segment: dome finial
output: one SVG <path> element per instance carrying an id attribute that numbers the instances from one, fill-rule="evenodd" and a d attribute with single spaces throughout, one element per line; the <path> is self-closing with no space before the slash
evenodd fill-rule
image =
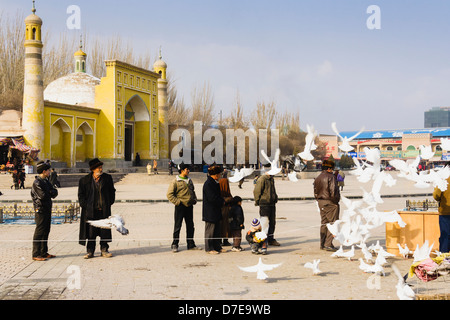
<path id="1" fill-rule="evenodd" d="M 82 34 L 80 34 L 80 46 L 79 47 L 81 51 L 83 47 L 82 40 Z"/>
<path id="2" fill-rule="evenodd" d="M 36 11 L 35 4 L 35 0 L 33 0 L 32 3 L 32 12 L 35 13 Z"/>
<path id="3" fill-rule="evenodd" d="M 162 46 L 160 46 L 159 53 L 159 59 L 162 60 Z"/>

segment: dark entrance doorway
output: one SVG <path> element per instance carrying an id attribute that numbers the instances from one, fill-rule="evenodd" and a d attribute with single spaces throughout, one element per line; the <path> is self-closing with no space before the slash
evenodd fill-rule
<path id="1" fill-rule="evenodd" d="M 124 152 L 125 157 L 125 161 L 132 161 L 133 149 L 133 126 L 131 125 L 126 125 L 125 128 L 125 148 Z"/>

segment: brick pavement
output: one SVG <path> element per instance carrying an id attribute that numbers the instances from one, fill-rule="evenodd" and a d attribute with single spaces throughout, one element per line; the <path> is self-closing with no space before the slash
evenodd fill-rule
<path id="1" fill-rule="evenodd" d="M 27 299 L 32 300 L 182 300 L 277 300 L 308 299 L 347 300 L 355 299 L 370 300 L 398 299 L 395 292 L 396 277 L 390 266 L 386 266 L 386 277 L 374 278 L 360 271 L 358 261 L 349 261 L 330 257 L 330 253 L 319 250 L 318 234 L 320 221 L 314 201 L 281 201 L 277 206 L 277 222 L 276 237 L 282 245 L 278 247 L 269 247 L 269 254 L 261 257 L 264 263 L 283 263 L 280 267 L 268 272 L 269 277 L 266 281 L 257 280 L 255 275 L 241 271 L 237 266 L 248 266 L 256 264 L 260 256 L 251 255 L 247 242 L 243 241 L 245 251 L 239 253 L 229 252 L 218 255 L 208 255 L 203 251 L 185 251 L 185 229 L 181 233 L 180 253 L 172 253 L 170 249 L 173 220 L 173 205 L 164 202 L 152 203 L 131 202 L 123 203 L 119 200 L 142 199 L 164 199 L 167 185 L 162 183 L 150 185 L 119 184 L 117 186 L 118 201 L 113 207 L 113 213 L 122 214 L 131 233 L 127 237 L 114 232 L 110 250 L 115 256 L 110 259 L 96 257 L 88 260 L 82 259 L 86 249 L 78 244 L 78 223 L 58 225 L 52 225 L 49 242 L 50 252 L 58 257 L 44 262 L 31 261 L 31 241 L 35 226 L 11 225 L 0 225 L 0 299 L 5 300 Z M 288 181 L 277 181 L 278 194 L 310 194 L 312 179 L 296 185 Z M 198 246 L 204 247 L 203 234 L 205 225 L 201 220 L 201 202 L 195 208 L 195 240 Z M 421 292 L 442 291 L 446 283 L 436 281 L 426 285 L 417 282 L 415 289 Z M 403 209 L 405 198 L 386 198 L 380 210 Z M 302 265 L 315 259 L 321 259 L 322 275 L 314 276 Z M 243 204 L 247 225 L 253 217 L 258 217 L 257 209 L 250 200 Z M 361 193 L 360 186 L 350 176 L 343 194 L 348 196 Z M 242 191 L 232 184 L 232 194 L 251 197 L 252 185 L 246 183 Z M 398 265 L 401 271 L 406 273 L 412 260 L 395 258 L 388 261 Z M 385 235 L 382 227 L 373 232 L 369 243 L 379 240 L 383 245 Z M 69 188 L 60 192 L 62 198 L 72 197 L 75 189 Z M 399 184 L 396 188 L 386 190 L 395 193 L 410 187 Z M 197 184 L 197 193 L 201 195 L 201 185 Z M 356 258 L 363 256 L 358 249 Z"/>

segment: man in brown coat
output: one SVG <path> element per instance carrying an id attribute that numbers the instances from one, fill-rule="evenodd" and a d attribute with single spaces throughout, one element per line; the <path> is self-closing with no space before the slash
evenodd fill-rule
<path id="1" fill-rule="evenodd" d="M 333 245 L 332 241 L 334 237 L 332 233 L 327 228 L 326 224 L 334 222 L 339 219 L 340 205 L 339 207 L 340 193 L 336 177 L 333 173 L 335 165 L 333 161 L 329 160 L 324 160 L 322 165 L 323 171 L 314 181 L 314 194 L 315 198 L 318 202 L 321 217 L 320 240 L 320 248 L 323 250 L 332 251 L 336 251 L 336 249 Z"/>

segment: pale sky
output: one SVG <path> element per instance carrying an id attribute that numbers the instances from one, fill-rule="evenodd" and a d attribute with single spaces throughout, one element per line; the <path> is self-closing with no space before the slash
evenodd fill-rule
<path id="1" fill-rule="evenodd" d="M 226 116 L 233 107 L 237 90 L 247 113 L 253 110 L 259 101 L 276 103 L 280 112 L 290 110 L 299 112 L 302 129 L 306 130 L 306 124 L 312 125 L 322 134 L 332 133 L 331 122 L 336 122 L 340 131 L 357 131 L 363 126 L 368 130 L 424 128 L 424 112 L 435 106 L 450 106 L 450 18 L 450 1 L 352 0 L 285 0 L 277 1 L 255 0 L 145 0 L 111 1 L 91 0 L 36 0 L 37 13 L 44 21 L 43 29 L 48 28 L 54 33 L 66 32 L 70 35 L 86 32 L 91 35 L 120 36 L 134 43 L 137 51 L 150 52 L 155 58 L 160 46 L 170 74 L 175 79 L 178 92 L 189 106 L 193 87 L 201 87 L 205 81 L 210 83 L 213 91 L 217 117 L 221 109 Z M 31 9 L 31 0 L 0 0 L 0 10 L 12 14 L 21 10 L 26 17 Z M 66 12 L 69 5 L 78 5 L 81 11 L 81 30 L 70 30 L 66 23 L 70 15 Z M 373 15 L 366 10 L 371 4 L 380 7 L 380 29 L 369 29 L 366 22 Z"/>

